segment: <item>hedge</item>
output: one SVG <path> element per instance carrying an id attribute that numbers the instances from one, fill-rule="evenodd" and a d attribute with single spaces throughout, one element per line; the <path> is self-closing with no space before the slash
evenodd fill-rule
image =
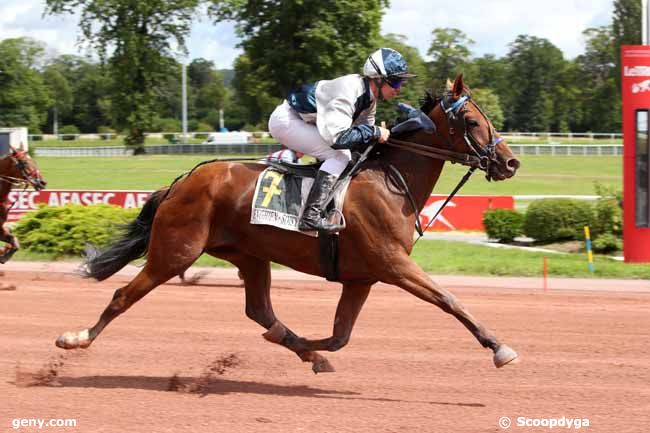
<path id="1" fill-rule="evenodd" d="M 491 209 L 484 212 L 483 223 L 487 234 L 489 238 L 497 240 L 504 243 L 511 242 L 517 237 L 523 234 L 523 229 L 524 215 L 513 209 Z"/>
<path id="2" fill-rule="evenodd" d="M 56 256 L 79 255 L 84 252 L 86 244 L 90 243 L 100 247 L 110 244 L 119 232 L 119 228 L 131 221 L 138 215 L 140 209 L 130 209 L 126 210 L 112 205 L 102 204 L 87 206 L 69 204 L 61 207 L 49 206 L 42 206 L 37 210 L 24 215 L 18 222 L 13 231 L 20 241 L 23 249 L 33 252 L 53 254 Z"/>
<path id="3" fill-rule="evenodd" d="M 539 242 L 543 243 L 584 238 L 584 226 L 592 226 L 593 210 L 589 202 L 577 199 L 551 198 L 533 201 L 527 208 L 524 223 L 524 233 Z"/>

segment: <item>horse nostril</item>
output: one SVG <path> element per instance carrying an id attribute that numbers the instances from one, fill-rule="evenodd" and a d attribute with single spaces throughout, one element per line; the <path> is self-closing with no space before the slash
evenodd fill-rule
<path id="1" fill-rule="evenodd" d="M 515 171 L 520 168 L 521 163 L 520 162 L 518 159 L 514 158 L 511 158 L 507 160 L 506 164 L 509 170 L 514 171 Z"/>

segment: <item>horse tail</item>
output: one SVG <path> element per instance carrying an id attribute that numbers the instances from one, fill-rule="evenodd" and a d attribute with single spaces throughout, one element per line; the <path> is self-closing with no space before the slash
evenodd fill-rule
<path id="1" fill-rule="evenodd" d="M 166 198 L 169 188 L 167 187 L 153 193 L 144 205 L 137 218 L 123 227 L 123 232 L 117 240 L 104 251 L 100 251 L 94 245 L 88 245 L 86 249 L 86 260 L 81 272 L 83 277 L 93 278 L 101 282 L 116 273 L 132 261 L 145 256 L 147 252 L 152 224 L 157 210 L 161 202 Z"/>

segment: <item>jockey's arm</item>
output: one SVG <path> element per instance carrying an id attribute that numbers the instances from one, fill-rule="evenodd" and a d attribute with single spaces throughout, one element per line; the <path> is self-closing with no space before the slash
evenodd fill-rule
<path id="1" fill-rule="evenodd" d="M 371 124 L 359 124 L 352 126 L 354 109 L 354 102 L 342 97 L 338 97 L 331 100 L 323 113 L 319 113 L 317 124 L 319 131 L 325 140 L 332 143 L 332 148 L 337 149 L 349 149 L 357 151 L 362 150 L 372 143 L 380 139 L 382 134 L 380 128 Z"/>

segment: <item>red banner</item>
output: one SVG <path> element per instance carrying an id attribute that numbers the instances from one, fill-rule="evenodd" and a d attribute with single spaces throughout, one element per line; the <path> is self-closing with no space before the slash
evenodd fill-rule
<path id="1" fill-rule="evenodd" d="M 441 213 L 431 225 L 428 230 L 470 230 L 485 231 L 482 222 L 484 212 L 489 209 L 501 208 L 514 209 L 514 198 L 511 196 L 466 196 L 460 195 L 454 197 L 446 206 Z M 420 219 L 423 228 L 427 226 L 433 217 L 443 204 L 447 197 L 443 195 L 431 195 L 420 215 Z"/>
<path id="2" fill-rule="evenodd" d="M 124 208 L 138 208 L 142 206 L 153 191 L 137 190 L 133 191 L 115 190 L 60 190 L 26 191 L 12 190 L 9 195 L 9 202 L 14 204 L 9 213 L 8 221 L 15 221 L 25 213 L 37 209 L 37 204 L 45 204 L 51 206 L 62 206 L 69 203 L 84 205 L 101 204 L 101 203 L 114 205 Z M 460 195 L 453 198 L 428 230 L 484 230 L 482 223 L 484 210 L 498 208 L 514 209 L 514 200 L 512 196 L 466 196 Z M 439 195 L 431 195 L 421 214 L 421 221 L 423 228 L 427 225 L 445 200 L 447 196 Z"/>
<path id="3" fill-rule="evenodd" d="M 48 190 L 36 191 L 30 190 L 26 191 L 12 190 L 9 195 L 8 199 L 9 203 L 14 203 L 8 215 L 8 221 L 15 221 L 21 217 L 24 213 L 37 209 L 37 204 L 45 204 L 51 206 L 62 206 L 70 203 L 83 205 L 102 204 L 109 204 L 118 206 L 124 208 L 141 208 L 153 191 L 132 190 L 128 191 L 118 190 L 109 191 L 103 190 Z"/>

